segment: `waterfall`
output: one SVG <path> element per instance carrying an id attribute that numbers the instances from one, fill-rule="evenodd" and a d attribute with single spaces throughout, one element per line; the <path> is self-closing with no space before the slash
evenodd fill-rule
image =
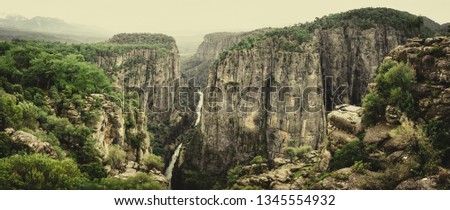
<path id="1" fill-rule="evenodd" d="M 169 189 L 171 189 L 171 182 L 173 169 L 178 158 L 180 152 L 181 146 L 182 148 L 182 143 L 180 143 L 175 150 L 170 163 L 166 170 L 165 175 L 169 183 Z"/>
<path id="2" fill-rule="evenodd" d="M 197 126 L 200 121 L 201 117 L 201 111 L 203 104 L 203 93 L 199 91 L 197 92 L 200 96 L 200 98 L 196 108 L 196 112 L 197 116 L 194 126 Z"/>
<path id="3" fill-rule="evenodd" d="M 180 143 L 177 147 L 172 156 L 171 161 L 169 165 L 166 170 L 165 175 L 169 183 L 169 189 L 171 189 L 171 181 L 174 167 L 177 160 L 179 156 L 180 150 L 182 146 L 182 143 Z M 203 104 L 203 93 L 199 91 L 197 92 L 200 96 L 200 98 L 196 108 L 196 112 L 197 116 L 194 127 L 195 126 L 197 126 L 200 121 L 201 115 L 201 111 Z"/>

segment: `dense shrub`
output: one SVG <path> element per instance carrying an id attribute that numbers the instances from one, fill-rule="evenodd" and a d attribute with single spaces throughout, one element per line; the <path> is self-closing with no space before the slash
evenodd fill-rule
<path id="1" fill-rule="evenodd" d="M 106 159 L 106 163 L 112 167 L 113 168 L 117 169 L 121 169 L 125 163 L 126 159 L 126 152 L 122 150 L 119 146 L 115 145 L 110 145 L 109 148 L 109 153 Z"/>
<path id="2" fill-rule="evenodd" d="M 22 144 L 18 144 L 14 142 L 8 134 L 4 132 L 0 132 L 0 158 L 7 157 L 16 154 L 20 154 L 18 153 L 24 154 L 28 152 L 26 146 Z"/>
<path id="3" fill-rule="evenodd" d="M 363 122 L 368 125 L 374 124 L 384 117 L 385 110 L 386 104 L 385 102 L 378 94 L 374 93 L 369 93 L 364 97 L 363 102 L 363 108 L 364 112 L 363 117 Z"/>
<path id="4" fill-rule="evenodd" d="M 292 163 L 293 160 L 296 156 L 296 149 L 293 147 L 288 147 L 284 149 L 284 155 L 291 160 Z"/>
<path id="5" fill-rule="evenodd" d="M 19 106 L 15 105 L 17 104 L 16 97 L 12 95 L 6 93 L 0 89 L 0 130 L 4 130 L 6 128 L 11 127 L 16 128 L 20 128 L 20 122 L 22 122 L 23 116 L 22 110 Z"/>
<path id="6" fill-rule="evenodd" d="M 236 166 L 236 167 L 229 169 L 227 173 L 227 184 L 228 186 L 232 186 L 236 183 L 240 176 L 242 176 L 243 171 L 242 166 Z"/>
<path id="7" fill-rule="evenodd" d="M 387 105 L 391 105 L 406 113 L 408 117 L 414 117 L 416 114 L 417 106 L 412 94 L 412 90 L 416 81 L 415 76 L 415 71 L 410 66 L 403 63 L 398 63 L 392 60 L 387 60 L 378 68 L 378 74 L 375 80 L 376 86 L 376 90 L 366 95 L 363 100 L 364 115 L 363 118 L 364 123 L 369 125 L 375 123 L 384 117 L 385 112 L 385 108 Z"/>
<path id="8" fill-rule="evenodd" d="M 89 178 L 92 180 L 96 180 L 101 178 L 105 178 L 107 175 L 107 173 L 105 169 L 100 161 L 94 161 L 85 164 L 81 164 L 79 165 L 80 171 L 86 174 L 88 178 Z"/>
<path id="9" fill-rule="evenodd" d="M 259 164 L 266 163 L 267 161 L 267 159 L 261 156 L 255 156 L 250 162 L 250 164 Z"/>
<path id="10" fill-rule="evenodd" d="M 45 155 L 37 154 L 31 155 L 16 155 L 1 159 L 0 160 L 0 189 L 32 189 L 36 190 L 43 189 L 77 189 L 84 179 L 82 174 L 73 160 L 69 159 L 61 161 L 52 159 Z"/>
<path id="11" fill-rule="evenodd" d="M 293 161 L 293 160 L 296 156 L 298 158 L 303 158 L 308 152 L 312 151 L 312 147 L 308 146 L 302 146 L 298 147 L 289 147 L 285 148 L 284 153 L 284 155 Z"/>
<path id="12" fill-rule="evenodd" d="M 367 155 L 366 155 L 362 142 L 358 139 L 357 139 L 348 143 L 334 153 L 332 164 L 332 168 L 334 169 L 338 169 L 346 167 L 349 167 L 355 164 L 355 162 L 359 161 L 363 161 L 365 160 Z"/>
<path id="13" fill-rule="evenodd" d="M 204 172 L 203 172 L 196 170 L 183 170 L 181 175 L 182 179 L 181 184 L 182 185 L 182 189 L 199 190 L 207 190 L 215 188 L 216 189 L 223 189 L 221 186 L 223 182 L 223 178 L 219 175 L 215 175 Z"/>
<path id="14" fill-rule="evenodd" d="M 440 154 L 443 166 L 450 168 L 450 123 L 444 121 L 440 119 L 435 118 L 430 120 L 422 127 L 424 127 L 424 131 L 427 137 L 429 138 L 432 145 L 437 151 L 440 151 Z"/>
<path id="15" fill-rule="evenodd" d="M 164 169 L 164 163 L 161 157 L 150 153 L 147 153 L 142 157 L 141 162 L 141 163 L 147 167 L 148 169 L 152 169 L 153 168 L 157 169 L 161 171 Z"/>
<path id="16" fill-rule="evenodd" d="M 162 185 L 158 182 L 152 179 L 149 175 L 142 173 L 137 173 L 136 175 L 127 179 L 111 178 L 103 178 L 100 182 L 96 183 L 89 183 L 91 184 L 84 187 L 88 189 L 109 190 L 160 190 L 164 189 Z"/>
<path id="17" fill-rule="evenodd" d="M 410 120 L 403 116 L 401 120 L 401 125 L 396 128 L 390 132 L 390 135 L 394 141 L 399 142 L 408 146 L 408 148 L 416 153 L 418 157 L 418 162 L 414 168 L 414 175 L 421 176 L 433 174 L 437 171 L 437 167 L 441 162 L 440 157 L 439 159 L 440 152 L 434 148 L 432 143 L 423 130 L 422 126 L 416 126 L 413 121 Z"/>

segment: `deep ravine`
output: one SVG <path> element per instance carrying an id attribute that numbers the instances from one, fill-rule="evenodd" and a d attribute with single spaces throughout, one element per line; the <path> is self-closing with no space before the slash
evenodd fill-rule
<path id="1" fill-rule="evenodd" d="M 172 189 L 171 183 L 172 181 L 173 170 L 176 162 L 178 159 L 182 145 L 184 143 L 180 143 L 177 147 L 172 156 L 171 161 L 169 165 L 166 170 L 165 175 L 169 183 L 169 188 L 167 189 Z M 199 101 L 196 107 L 196 111 L 197 117 L 195 122 L 194 127 L 198 125 L 201 119 L 201 112 L 203 105 L 203 93 L 200 91 L 196 92 L 199 94 Z"/>

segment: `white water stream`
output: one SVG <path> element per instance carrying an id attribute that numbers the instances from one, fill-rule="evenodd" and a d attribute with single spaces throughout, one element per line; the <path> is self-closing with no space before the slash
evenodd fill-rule
<path id="1" fill-rule="evenodd" d="M 169 189 L 171 189 L 171 181 L 174 167 L 177 160 L 179 156 L 182 145 L 182 143 L 180 143 L 177 147 L 172 156 L 171 161 L 169 165 L 166 170 L 165 175 L 169 183 Z M 200 121 L 201 117 L 201 110 L 203 106 L 203 93 L 199 91 L 200 92 L 196 92 L 200 95 L 200 98 L 196 108 L 196 112 L 197 116 L 194 126 L 197 126 Z"/>
<path id="2" fill-rule="evenodd" d="M 203 106 L 203 93 L 199 91 L 197 92 L 200 96 L 200 98 L 196 108 L 196 112 L 197 116 L 194 126 L 197 126 L 200 121 L 201 117 L 201 110 Z"/>
<path id="3" fill-rule="evenodd" d="M 170 163 L 166 170 L 165 175 L 169 183 L 169 189 L 171 189 L 171 184 L 172 174 L 174 167 L 179 155 L 181 147 L 182 147 L 182 143 L 180 143 L 175 150 Z"/>

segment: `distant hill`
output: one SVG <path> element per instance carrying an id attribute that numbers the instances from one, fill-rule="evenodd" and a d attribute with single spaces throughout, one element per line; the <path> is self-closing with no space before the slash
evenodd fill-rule
<path id="1" fill-rule="evenodd" d="M 38 40 L 58 41 L 69 42 L 96 42 L 106 40 L 110 35 L 98 28 L 81 25 L 71 24 L 60 19 L 48 17 L 34 17 L 29 19 L 19 15 L 3 15 L 0 19 L 0 39 L 5 40 L 17 39 Z"/>
<path id="2" fill-rule="evenodd" d="M 441 27 L 441 31 L 444 33 L 450 33 L 450 23 L 444 23 L 446 24 L 442 24 Z"/>

